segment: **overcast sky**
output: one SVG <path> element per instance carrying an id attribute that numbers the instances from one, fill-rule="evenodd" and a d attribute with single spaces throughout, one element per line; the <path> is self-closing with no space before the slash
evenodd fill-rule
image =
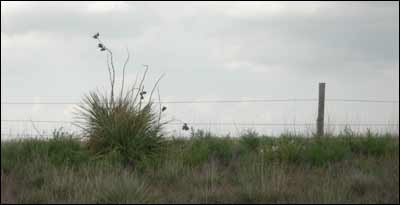
<path id="1" fill-rule="evenodd" d="M 5 2 L 1 1 L 1 102 L 80 102 L 83 95 L 96 89 L 108 89 L 108 74 L 105 53 L 98 50 L 97 43 L 92 37 L 97 31 L 106 45 L 114 52 L 118 68 L 122 66 L 128 46 L 132 57 L 127 68 L 127 82 L 132 83 L 137 75 L 144 71 L 142 64 L 151 65 L 146 83 L 149 89 L 161 74 L 166 73 L 160 84 L 161 98 L 167 100 L 262 99 L 317 98 L 319 82 L 327 82 L 326 98 L 385 100 L 399 100 L 399 2 L 393 2 Z M 315 123 L 318 102 L 286 103 L 169 104 L 164 120 L 177 119 L 187 122 L 226 123 Z M 357 103 L 327 102 L 326 115 L 330 123 L 398 123 L 399 115 L 398 103 Z M 2 105 L 1 120 L 73 120 L 73 105 Z M 1 122 L 2 133 L 31 132 L 33 126 L 29 123 Z M 207 125 L 193 127 L 208 129 L 212 131 L 235 134 L 246 126 L 221 126 Z M 294 127 L 267 127 L 249 126 L 264 133 L 274 134 Z M 62 125 L 39 123 L 38 127 L 44 130 Z M 117 70 L 117 80 L 121 77 L 121 68 Z M 398 126 L 381 128 L 398 130 Z M 170 131 L 181 127 L 171 126 Z"/>

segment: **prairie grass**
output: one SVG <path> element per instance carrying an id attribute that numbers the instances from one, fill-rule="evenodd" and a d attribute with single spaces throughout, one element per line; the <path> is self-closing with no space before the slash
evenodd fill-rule
<path id="1" fill-rule="evenodd" d="M 239 138 L 219 137 L 203 131 L 195 131 L 190 138 L 166 138 L 162 154 L 157 156 L 157 160 L 144 161 L 141 168 L 125 167 L 120 158 L 111 155 L 101 158 L 88 151 L 87 144 L 65 133 L 58 133 L 57 137 L 45 140 L 41 139 L 18 140 L 1 143 L 1 203 L 8 203 L 399 203 L 399 142 L 396 136 L 371 134 L 347 136 L 343 135 L 318 138 L 309 138 L 298 136 L 271 137 L 248 133 Z"/>

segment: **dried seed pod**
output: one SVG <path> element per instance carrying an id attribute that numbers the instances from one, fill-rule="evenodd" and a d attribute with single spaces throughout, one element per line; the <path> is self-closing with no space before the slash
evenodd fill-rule
<path id="1" fill-rule="evenodd" d="M 187 131 L 188 129 L 189 131 L 189 128 L 187 124 L 188 123 L 184 123 L 182 129 L 183 130 Z"/>
<path id="2" fill-rule="evenodd" d="M 93 37 L 94 39 L 98 39 L 99 35 L 98 31 Z"/>

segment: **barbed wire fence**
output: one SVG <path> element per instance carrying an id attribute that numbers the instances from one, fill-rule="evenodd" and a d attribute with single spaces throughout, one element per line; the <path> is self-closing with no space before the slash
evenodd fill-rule
<path id="1" fill-rule="evenodd" d="M 212 100 L 184 100 L 162 101 L 156 101 L 153 103 L 172 104 L 179 104 L 202 103 L 229 103 L 260 102 L 316 102 L 319 100 L 316 98 L 291 98 L 287 99 L 258 99 L 236 100 L 226 100 L 222 99 Z M 326 99 L 325 102 L 342 102 L 365 103 L 388 103 L 392 104 L 395 103 L 399 103 L 399 101 L 393 100 L 381 100 L 359 99 L 337 99 Z M 45 105 L 80 105 L 85 103 L 77 102 L 11 102 L 5 101 L 0 104 L 9 105 L 32 105 L 36 104 Z"/>
<path id="2" fill-rule="evenodd" d="M 316 126 L 315 122 L 284 123 L 257 122 L 251 123 L 240 122 L 234 123 L 230 122 L 186 122 L 180 119 L 174 119 L 165 125 L 178 127 L 185 123 L 187 123 L 191 126 L 209 126 L 228 126 L 245 128 L 264 127 L 307 127 L 312 130 L 314 130 Z M 156 101 L 153 103 L 170 104 L 207 104 L 214 103 L 218 104 L 239 103 L 297 103 L 301 102 L 310 103 L 318 102 L 320 100 L 316 98 L 288 98 L 286 99 L 241 99 L 231 100 L 221 99 L 205 100 L 207 99 L 199 100 L 172 100 Z M 368 99 L 351 99 L 329 98 L 324 100 L 325 102 L 332 103 L 374 103 L 395 105 L 400 102 L 396 100 Z M 51 120 L 11 119 L 5 119 L 1 118 L 2 123 L 27 123 L 42 124 L 73 125 L 77 123 L 77 121 L 67 120 Z M 27 102 L 17 101 L 5 101 L 1 102 L 2 108 L 7 105 L 15 105 L 19 106 L 28 105 L 43 105 L 47 106 L 54 105 L 83 105 L 83 103 L 70 101 L 52 102 L 33 102 L 25 101 Z M 324 123 L 324 126 L 328 127 L 349 127 L 353 126 L 364 127 L 395 127 L 399 128 L 399 123 L 333 123 Z M 16 136 L 23 135 L 27 137 L 31 136 L 35 136 L 38 134 L 19 134 L 5 133 L 2 128 L 1 136 Z M 44 134 L 43 132 L 42 136 L 51 136 L 51 134 Z"/>

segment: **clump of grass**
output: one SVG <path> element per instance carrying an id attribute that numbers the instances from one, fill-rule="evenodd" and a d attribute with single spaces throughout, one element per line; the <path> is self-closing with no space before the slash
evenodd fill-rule
<path id="1" fill-rule="evenodd" d="M 66 132 L 62 131 L 62 129 L 58 129 L 53 131 L 53 138 L 49 139 L 48 156 L 51 163 L 57 166 L 66 165 L 73 166 L 75 167 L 85 163 L 89 160 L 89 155 L 87 151 L 83 147 L 79 139 L 74 137 L 75 136 Z"/>
<path id="2" fill-rule="evenodd" d="M 78 117 L 83 120 L 79 125 L 84 129 L 84 136 L 88 139 L 87 144 L 90 151 L 100 157 L 108 157 L 112 155 L 114 159 L 120 158 L 125 165 L 135 166 L 139 163 L 151 159 L 155 159 L 162 149 L 163 140 L 161 131 L 164 123 L 160 123 L 161 117 L 161 112 L 165 110 L 160 107 L 160 111 L 156 112 L 154 108 L 151 99 L 156 87 L 157 88 L 160 77 L 152 90 L 148 101 L 145 103 L 145 97 L 147 93 L 144 89 L 143 83 L 145 79 L 148 67 L 146 69 L 138 86 L 136 87 L 136 81 L 132 88 L 124 92 L 124 82 L 125 68 L 129 58 L 129 52 L 123 68 L 122 85 L 119 96 L 114 95 L 115 71 L 112 52 L 99 39 L 99 34 L 95 34 L 94 38 L 98 40 L 101 51 L 106 51 L 108 55 L 107 58 L 109 60 L 108 69 L 110 77 L 111 91 L 110 95 L 98 92 L 92 92 L 83 98 L 84 104 L 79 108 Z"/>
<path id="3" fill-rule="evenodd" d="M 257 151 L 257 150 L 259 147 L 261 142 L 260 137 L 259 137 L 257 132 L 251 130 L 247 130 L 241 137 L 240 135 L 240 142 L 243 146 L 246 149 L 252 151 Z"/>
<path id="4" fill-rule="evenodd" d="M 350 158 L 352 153 L 348 144 L 346 144 L 344 140 L 339 138 L 335 139 L 331 137 L 326 137 L 323 139 L 317 138 L 312 140 L 311 142 L 304 151 L 301 156 L 305 162 L 310 164 L 314 166 L 324 166 L 334 162 Z"/>
<path id="5" fill-rule="evenodd" d="M 303 152 L 307 145 L 303 143 L 301 139 L 297 139 L 296 137 L 288 136 L 290 137 L 284 136 L 282 136 L 282 137 L 276 140 L 276 142 L 271 148 L 274 154 L 274 158 L 282 162 L 297 163 L 301 161 L 302 152 Z"/>
<path id="6" fill-rule="evenodd" d="M 158 118 L 151 108 L 151 103 L 147 104 L 142 108 L 129 99 L 122 101 L 119 100 L 111 104 L 103 103 L 109 101 L 105 98 L 100 98 L 95 92 L 86 97 L 87 106 L 82 114 L 86 120 L 85 135 L 88 139 L 88 146 L 90 151 L 101 156 L 109 153 L 118 152 L 126 163 L 130 161 L 136 162 L 143 160 L 147 157 L 154 157 L 161 149 L 162 141 L 161 126 L 158 122 Z"/>
<path id="7" fill-rule="evenodd" d="M 211 134 L 210 132 L 206 132 L 202 130 L 197 130 L 196 132 L 192 132 L 191 142 L 188 148 L 187 153 L 184 157 L 184 160 L 187 165 L 194 166 L 200 165 L 208 161 L 215 160 L 222 164 L 227 165 L 233 156 L 233 141 L 228 137 L 223 137 L 219 138 Z"/>
<path id="8" fill-rule="evenodd" d="M 120 203 L 146 203 L 150 198 L 150 194 L 148 190 L 148 185 L 136 175 L 115 166 L 111 167 L 106 167 L 99 164 L 88 164 L 80 166 L 78 169 L 67 166 L 59 167 L 55 166 L 47 159 L 35 159 L 23 165 L 18 166 L 13 172 L 4 176 L 1 182 L 2 186 L 2 204 L 3 202 L 36 204 L 34 203 L 66 203 L 71 204 L 90 203 L 109 203 L 113 204 Z M 8 193 L 7 197 L 3 193 Z"/>
<path id="9" fill-rule="evenodd" d="M 307 138 L 300 136 L 287 136 L 285 135 L 278 138 L 273 138 L 263 137 L 258 151 L 262 151 L 264 159 L 268 161 L 273 161 L 286 162 L 296 164 L 307 164 L 311 166 L 325 166 L 331 163 L 350 159 L 355 156 L 366 156 L 383 157 L 394 153 L 398 153 L 399 148 L 398 143 L 392 143 L 395 141 L 393 136 L 376 134 L 369 132 L 363 135 L 357 135 L 348 129 L 343 132 L 349 135 L 342 134 L 335 136 L 330 136 Z"/>
<path id="10" fill-rule="evenodd" d="M 376 133 L 372 133 L 369 129 L 365 135 L 366 136 L 356 137 L 347 137 L 349 136 L 344 137 L 349 145 L 352 152 L 356 154 L 367 155 L 381 156 L 386 154 L 390 152 L 396 151 L 396 147 L 393 143 L 393 137 L 389 135 L 380 135 Z"/>
<path id="11" fill-rule="evenodd" d="M 83 149 L 80 141 L 72 135 L 59 130 L 53 130 L 53 137 L 49 139 L 27 139 L 1 143 L 1 167 L 3 171 L 7 172 L 17 166 L 22 165 L 36 159 L 46 159 L 52 164 L 56 166 L 68 165 L 69 166 L 78 166 L 88 161 L 89 160 L 89 156 L 85 149 Z"/>

